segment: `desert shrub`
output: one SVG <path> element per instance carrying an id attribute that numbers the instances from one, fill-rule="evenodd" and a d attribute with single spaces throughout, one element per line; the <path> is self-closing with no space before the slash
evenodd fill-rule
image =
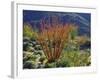
<path id="1" fill-rule="evenodd" d="M 38 44 L 37 43 L 35 40 L 30 43 L 34 44 L 31 46 L 34 47 Z"/>
<path id="2" fill-rule="evenodd" d="M 38 60 L 43 63 L 43 62 L 45 59 L 45 57 L 42 57 Z"/>
<path id="3" fill-rule="evenodd" d="M 36 39 L 37 37 L 37 33 L 34 31 L 33 30 L 32 26 L 29 24 L 24 24 L 23 29 L 23 36 L 26 37 L 27 37 L 31 39 Z"/>
<path id="4" fill-rule="evenodd" d="M 29 37 L 25 37 L 24 35 L 23 40 L 23 42 L 29 42 L 30 40 L 30 38 Z"/>
<path id="5" fill-rule="evenodd" d="M 56 64 L 57 67 L 69 67 L 69 64 L 67 60 L 63 58 L 64 59 L 60 59 L 60 61 L 58 60 Z"/>
<path id="6" fill-rule="evenodd" d="M 56 66 L 56 62 L 49 62 L 51 63 L 46 63 L 45 66 L 45 68 L 55 68 Z"/>
<path id="7" fill-rule="evenodd" d="M 40 54 L 38 55 L 42 56 L 42 52 L 39 51 L 35 54 Z"/>
<path id="8" fill-rule="evenodd" d="M 66 43 L 69 37 L 70 32 L 72 28 L 73 27 L 76 25 L 68 24 L 64 24 L 64 25 L 58 22 L 60 21 L 57 21 L 57 17 L 55 15 L 55 18 L 54 16 L 52 20 L 55 21 L 48 24 L 49 23 L 45 23 L 47 22 L 43 20 L 40 24 L 41 24 L 41 31 L 42 32 L 38 33 L 38 38 L 37 39 L 40 45 L 41 45 L 45 55 L 47 58 L 49 62 L 55 61 L 56 60 L 60 58 L 63 48 L 64 50 L 65 41 Z"/>
<path id="9" fill-rule="evenodd" d="M 23 55 L 23 62 L 30 60 L 36 61 L 34 60 L 37 58 L 35 55 L 34 56 L 32 52 L 24 52 Z"/>
<path id="10" fill-rule="evenodd" d="M 28 42 L 23 42 L 23 50 L 26 51 L 32 51 L 30 52 L 34 51 L 33 44 L 27 41 Z"/>
<path id="11" fill-rule="evenodd" d="M 69 38 L 71 38 L 68 40 L 73 40 L 77 37 L 75 36 L 78 36 L 78 27 L 74 25 L 71 25 L 71 29 Z"/>
<path id="12" fill-rule="evenodd" d="M 62 63 L 64 58 L 64 62 L 65 62 L 67 67 L 71 67 L 80 66 L 87 66 L 91 64 L 91 60 L 90 57 L 91 57 L 90 53 L 88 53 L 84 51 L 72 51 L 68 52 L 66 50 L 63 54 L 63 55 L 60 60 L 61 60 Z"/>
<path id="13" fill-rule="evenodd" d="M 30 69 L 34 68 L 34 61 L 27 61 L 23 64 L 23 68 L 27 68 Z"/>
<path id="14" fill-rule="evenodd" d="M 91 58 L 90 53 L 82 53 L 84 54 L 80 54 L 81 57 L 82 55 L 80 65 L 83 66 L 87 66 L 91 65 Z"/>
<path id="15" fill-rule="evenodd" d="M 23 50 L 26 51 L 27 51 L 28 45 L 28 43 L 27 42 L 23 42 Z"/>
<path id="16" fill-rule="evenodd" d="M 27 51 L 32 52 L 34 52 L 35 51 L 33 47 L 29 47 L 28 46 Z"/>
<path id="17" fill-rule="evenodd" d="M 42 47 L 39 45 L 37 45 L 33 48 L 35 48 L 35 50 L 42 50 Z"/>
<path id="18" fill-rule="evenodd" d="M 77 44 L 79 48 L 81 45 L 88 44 L 88 39 L 90 39 L 86 36 L 77 36 L 74 41 L 75 43 L 76 41 L 76 46 Z"/>

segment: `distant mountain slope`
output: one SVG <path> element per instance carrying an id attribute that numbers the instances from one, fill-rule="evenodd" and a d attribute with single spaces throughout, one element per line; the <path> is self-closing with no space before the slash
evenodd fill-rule
<path id="1" fill-rule="evenodd" d="M 60 22 L 65 23 L 70 23 L 75 24 L 80 27 L 79 28 L 78 32 L 79 30 L 79 35 L 85 35 L 90 36 L 90 31 L 91 27 L 90 29 L 91 25 L 91 14 L 89 13 L 78 13 L 64 12 L 54 12 L 40 11 L 36 11 L 24 10 L 23 13 L 23 21 L 24 23 L 28 23 L 32 25 L 33 27 L 38 28 L 40 27 L 39 22 L 40 24 L 41 19 L 45 19 L 46 21 L 50 19 L 53 15 L 55 15 L 59 17 Z"/>

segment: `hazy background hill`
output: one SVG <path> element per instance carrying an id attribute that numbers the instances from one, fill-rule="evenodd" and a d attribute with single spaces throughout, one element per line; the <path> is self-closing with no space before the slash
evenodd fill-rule
<path id="1" fill-rule="evenodd" d="M 91 14 L 89 13 L 82 13 L 68 12 L 54 12 L 42 11 L 38 11 L 24 10 L 23 13 L 23 21 L 24 23 L 28 23 L 32 25 L 33 28 L 37 29 L 41 26 L 39 24 L 41 20 L 41 19 L 45 19 L 46 21 L 50 19 L 51 19 L 52 16 L 55 15 L 59 17 L 59 21 L 64 24 L 65 23 L 70 23 L 75 24 L 79 27 L 78 30 L 79 35 L 85 35 L 90 36 L 90 31 L 91 33 L 90 29 L 91 31 Z"/>

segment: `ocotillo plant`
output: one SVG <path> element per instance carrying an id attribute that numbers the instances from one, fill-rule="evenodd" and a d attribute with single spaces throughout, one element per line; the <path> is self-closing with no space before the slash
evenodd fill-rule
<path id="1" fill-rule="evenodd" d="M 52 22 L 48 24 L 47 22 L 46 24 L 44 20 L 42 20 L 41 25 L 41 32 L 38 33 L 38 41 L 40 45 L 41 45 L 45 55 L 47 58 L 49 63 L 50 62 L 58 60 L 61 54 L 64 47 L 65 42 L 67 42 L 67 38 L 68 39 L 71 28 L 72 25 L 70 24 L 66 24 L 64 25 L 60 23 L 59 24 L 57 20 L 56 23 L 54 22 L 55 23 Z M 56 20 L 58 19 L 54 19 Z"/>

